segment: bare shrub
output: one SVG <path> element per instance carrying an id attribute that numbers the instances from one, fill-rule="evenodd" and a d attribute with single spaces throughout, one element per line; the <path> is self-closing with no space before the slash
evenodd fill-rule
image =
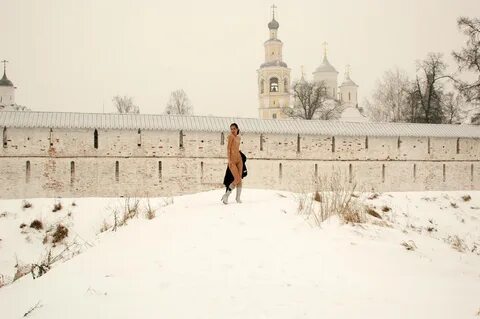
<path id="1" fill-rule="evenodd" d="M 53 240 L 52 241 L 53 244 L 60 242 L 65 238 L 68 236 L 68 228 L 61 224 L 59 224 L 56 229 L 54 233 L 52 235 Z"/>
<path id="2" fill-rule="evenodd" d="M 468 248 L 467 246 L 461 238 L 456 235 L 452 236 L 450 236 L 447 238 L 447 242 L 449 242 L 452 248 L 459 252 L 464 252 L 469 249 Z"/>
<path id="3" fill-rule="evenodd" d="M 464 202 L 470 201 L 471 200 L 471 196 L 467 194 L 468 195 L 465 195 L 461 197 Z"/>
<path id="4" fill-rule="evenodd" d="M 22 223 L 19 227 L 22 229 L 26 227 L 27 225 L 24 223 Z"/>
<path id="5" fill-rule="evenodd" d="M 349 223 L 354 224 L 361 223 L 365 222 L 365 206 L 358 201 L 354 200 L 352 200 L 348 206 L 346 208 L 340 215 L 344 223 L 349 224 Z"/>
<path id="6" fill-rule="evenodd" d="M 39 300 L 36 305 L 32 306 L 23 316 L 23 317 L 27 317 L 28 316 L 35 310 L 42 307 L 43 305 L 42 306 Z"/>
<path id="7" fill-rule="evenodd" d="M 41 221 L 36 219 L 37 220 L 32 221 L 30 225 L 30 228 L 35 228 L 33 229 L 39 230 L 43 229 L 43 223 Z"/>
<path id="8" fill-rule="evenodd" d="M 124 210 L 122 218 L 122 225 L 126 224 L 128 220 L 138 216 L 139 212 L 139 206 L 140 202 L 139 199 L 132 199 L 128 197 L 126 198 L 125 199 L 125 203 Z"/>
<path id="9" fill-rule="evenodd" d="M 23 200 L 22 203 L 22 209 L 25 209 L 33 207 L 32 203 L 29 202 L 25 200 Z"/>
<path id="10" fill-rule="evenodd" d="M 374 210 L 373 208 L 369 207 L 367 207 L 366 212 L 368 214 L 379 219 L 382 219 L 381 215 Z"/>
<path id="11" fill-rule="evenodd" d="M 74 242 L 64 246 L 66 247 L 59 253 L 53 256 L 52 249 L 53 248 L 49 248 L 45 255 L 42 256 L 38 262 L 31 265 L 30 272 L 32 275 L 33 279 L 40 277 L 50 270 L 56 262 L 61 261 L 65 261 L 70 259 L 80 254 L 84 247 L 93 247 L 87 241 L 80 245 L 75 239 Z"/>
<path id="12" fill-rule="evenodd" d="M 61 202 L 56 202 L 58 203 L 55 203 L 53 208 L 52 211 L 52 212 L 56 212 L 62 210 L 63 207 Z"/>
<path id="13" fill-rule="evenodd" d="M 8 216 L 9 213 L 7 212 L 3 212 L 0 214 L 0 218 L 4 218 Z"/>
<path id="14" fill-rule="evenodd" d="M 32 275 L 33 279 L 40 277 L 49 271 L 51 267 L 52 262 L 53 264 L 51 253 L 51 249 L 50 249 L 44 258 L 37 264 L 32 264 L 30 271 Z"/>
<path id="15" fill-rule="evenodd" d="M 417 249 L 417 247 L 413 240 L 409 240 L 408 242 L 405 241 L 400 244 L 406 248 L 406 249 L 410 251 L 410 250 L 412 251 L 416 249 Z"/>
<path id="16" fill-rule="evenodd" d="M 313 220 L 318 227 L 324 221 L 332 216 L 338 216 L 346 223 L 357 223 L 365 221 L 365 206 L 356 198 L 352 196 L 356 187 L 356 183 L 350 181 L 337 172 L 333 172 L 331 175 L 318 177 L 315 181 L 316 190 L 313 194 L 309 193 L 300 194 L 298 198 L 298 205 L 299 213 L 306 215 Z"/>
<path id="17" fill-rule="evenodd" d="M 152 208 L 151 204 L 150 199 L 147 199 L 147 205 L 145 213 L 145 217 L 150 220 L 154 218 L 155 218 L 156 214 L 156 210 Z"/>
<path id="18" fill-rule="evenodd" d="M 102 233 L 110 229 L 112 226 L 107 223 L 106 220 L 104 220 L 101 228 L 100 229 L 100 233 Z"/>
<path id="19" fill-rule="evenodd" d="M 456 208 L 458 208 L 458 205 L 454 202 L 452 202 L 450 203 L 451 207 Z"/>
<path id="20" fill-rule="evenodd" d="M 383 206 L 382 209 L 383 212 L 387 212 L 391 211 L 391 208 L 387 206 Z"/>
<path id="21" fill-rule="evenodd" d="M 71 206 L 75 206 L 73 207 L 77 206 L 76 202 L 74 200 L 71 204 Z"/>
<path id="22" fill-rule="evenodd" d="M 132 199 L 128 197 L 125 198 L 121 208 L 120 207 L 116 207 L 112 209 L 112 213 L 114 217 L 114 224 L 112 228 L 113 231 L 117 231 L 117 227 L 125 226 L 129 220 L 139 216 L 139 211 L 140 199 Z"/>
<path id="23" fill-rule="evenodd" d="M 21 264 L 17 261 L 17 262 L 15 266 L 16 269 L 15 274 L 13 280 L 13 282 L 19 279 L 24 276 L 30 272 L 31 265 L 27 264 Z"/>

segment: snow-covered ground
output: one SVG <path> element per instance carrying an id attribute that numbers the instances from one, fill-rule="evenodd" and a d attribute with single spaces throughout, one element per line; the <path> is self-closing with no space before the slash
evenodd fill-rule
<path id="1" fill-rule="evenodd" d="M 276 318 L 480 318 L 480 191 L 448 192 L 384 193 L 375 198 L 363 193 L 360 199 L 381 214 L 382 220 L 375 224 L 372 216 L 366 224 L 346 225 L 333 217 L 318 227 L 298 213 L 297 195 L 285 192 L 245 189 L 243 204 L 224 205 L 220 203 L 221 191 L 214 191 L 166 199 L 150 199 L 157 216 L 151 220 L 144 217 L 145 208 L 141 208 L 140 217 L 129 220 L 127 225 L 112 232 L 114 211 L 121 212 L 125 205 L 125 199 L 82 198 L 78 199 L 30 199 L 32 207 L 23 209 L 21 200 L 0 200 L 0 273 L 7 282 L 14 278 L 16 264 L 40 263 L 52 243 L 52 236 L 59 222 L 69 229 L 68 237 L 53 247 L 52 257 L 62 252 L 67 257 L 76 256 L 67 261 L 56 262 L 50 271 L 36 280 L 29 274 L 0 289 L 0 318 L 37 318 Z M 42 221 L 43 229 L 37 230 L 29 227 L 34 218 Z M 62 210 L 52 212 L 53 205 L 61 201 Z M 407 243 L 416 248 L 408 250 L 401 243 Z"/>

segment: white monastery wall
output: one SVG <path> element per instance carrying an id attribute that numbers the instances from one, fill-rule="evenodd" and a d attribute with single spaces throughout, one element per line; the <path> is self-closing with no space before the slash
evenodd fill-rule
<path id="1" fill-rule="evenodd" d="M 98 143 L 95 149 L 95 129 L 10 128 L 6 127 L 0 154 L 0 198 L 107 196 L 165 196 L 221 188 L 226 167 L 226 139 L 229 132 L 156 131 L 152 130 L 98 130 Z M 347 182 L 357 183 L 360 190 L 375 191 L 457 190 L 480 189 L 480 139 L 468 138 L 330 136 L 246 133 L 242 135 L 241 149 L 247 156 L 248 175 L 244 182 L 247 188 L 268 188 L 299 191 L 311 191 L 314 178 L 330 174 L 335 171 L 340 172 Z"/>

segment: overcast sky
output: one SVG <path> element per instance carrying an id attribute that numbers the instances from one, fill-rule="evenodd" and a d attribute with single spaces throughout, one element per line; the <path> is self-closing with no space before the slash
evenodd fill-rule
<path id="1" fill-rule="evenodd" d="M 117 94 L 133 96 L 142 113 L 162 113 L 172 90 L 184 88 L 193 103 L 195 115 L 207 115 L 257 117 L 257 69 L 264 59 L 263 43 L 268 37 L 267 23 L 271 20 L 271 0 L 248 0 L 238 1 L 216 0 L 191 1 L 111 0 L 0 0 L 0 58 L 9 60 L 7 74 L 17 87 L 16 102 L 37 111 L 98 112 L 113 112 L 112 97 Z M 299 78 L 302 64 L 309 78 L 322 59 L 322 43 L 327 40 L 329 60 L 339 71 L 339 83 L 343 78 L 345 64 L 351 64 L 351 77 L 359 86 L 359 100 L 369 96 L 377 80 L 385 70 L 398 66 L 413 75 L 415 71 L 415 61 L 425 57 L 428 52 L 442 52 L 453 70 L 454 64 L 449 53 L 463 45 L 465 37 L 457 31 L 456 17 L 480 15 L 480 0 L 339 0 L 335 1 L 313 0 L 276 0 L 277 20 L 280 24 L 278 36 L 284 43 L 284 60 L 292 70 L 292 79 Z"/>

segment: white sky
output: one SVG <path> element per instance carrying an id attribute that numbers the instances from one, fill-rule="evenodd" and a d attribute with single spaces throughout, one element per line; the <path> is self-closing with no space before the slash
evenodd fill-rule
<path id="1" fill-rule="evenodd" d="M 207 115 L 257 117 L 257 69 L 264 59 L 263 43 L 268 37 L 267 24 L 270 20 L 272 0 L 249 0 L 237 1 L 215 0 L 192 1 L 106 0 L 0 0 L 0 58 L 9 60 L 7 74 L 17 87 L 16 102 L 37 111 L 101 112 L 104 103 L 106 112 L 113 112 L 111 99 L 116 94 L 133 96 L 142 113 L 162 113 L 171 91 L 183 87 L 194 105 L 194 114 Z M 450 55 L 451 51 L 459 49 L 466 39 L 456 28 L 457 16 L 480 16 L 480 0 L 339 0 L 335 1 L 313 0 L 276 0 L 279 37 L 284 43 L 284 60 L 292 70 L 292 79 L 300 78 L 300 65 L 304 65 L 308 77 L 321 62 L 323 41 L 329 42 L 329 59 L 339 72 L 339 83 L 343 78 L 345 64 L 351 64 L 351 77 L 359 86 L 359 101 L 369 95 L 378 79 L 385 70 L 398 66 L 413 75 L 416 60 L 424 58 L 428 52 L 442 52 L 453 71 L 455 65 Z"/>

